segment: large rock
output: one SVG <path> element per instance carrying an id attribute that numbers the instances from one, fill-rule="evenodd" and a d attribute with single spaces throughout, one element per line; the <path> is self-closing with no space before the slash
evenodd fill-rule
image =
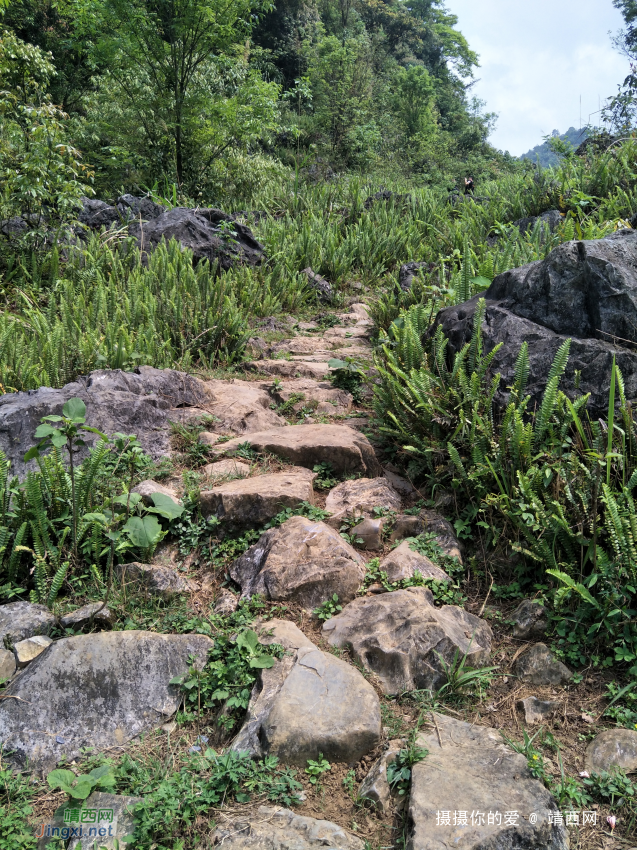
<path id="1" fill-rule="evenodd" d="M 269 452 L 286 459 L 297 465 L 312 469 L 317 463 L 329 462 L 336 473 L 359 473 L 368 477 L 382 474 L 372 446 L 365 436 L 346 426 L 332 425 L 295 425 L 248 434 L 243 438 L 237 438 L 212 449 L 215 454 L 227 453 L 231 454 L 240 444 L 247 441 L 258 452 Z"/>
<path id="2" fill-rule="evenodd" d="M 298 468 L 287 471 L 231 481 L 200 493 L 200 504 L 202 515 L 207 516 L 213 514 L 235 528 L 259 528 L 286 508 L 297 509 L 304 503 L 313 504 L 314 498 L 312 481 L 315 475 L 304 468 Z"/>
<path id="3" fill-rule="evenodd" d="M 331 850 L 364 850 L 365 842 L 340 826 L 325 820 L 319 820 L 297 814 L 291 810 L 274 807 L 260 806 L 255 813 L 230 813 L 219 818 L 220 823 L 213 837 L 214 844 L 229 850 L 312 850 L 316 848 Z"/>
<path id="4" fill-rule="evenodd" d="M 109 228 L 113 225 L 120 227 L 129 223 L 134 219 L 146 222 L 158 217 L 164 212 L 166 208 L 146 197 L 138 198 L 128 193 L 119 197 L 115 205 L 110 205 L 103 201 L 82 197 L 83 208 L 78 217 L 79 222 L 91 229 Z"/>
<path id="5" fill-rule="evenodd" d="M 380 569 L 386 573 L 388 581 L 392 583 L 411 578 L 418 572 L 424 578 L 430 578 L 445 581 L 451 581 L 447 573 L 438 567 L 427 557 L 413 550 L 408 540 L 405 540 L 380 561 Z"/>
<path id="6" fill-rule="evenodd" d="M 263 246 L 256 241 L 250 229 L 246 226 L 237 222 L 230 216 L 217 209 L 199 209 L 173 208 L 144 224 L 134 221 L 129 226 L 129 235 L 136 237 L 139 249 L 146 253 L 157 247 L 162 241 L 167 242 L 174 238 L 184 247 L 192 251 L 195 262 L 204 259 L 212 263 L 217 262 L 222 270 L 226 270 L 238 263 L 258 266 L 265 258 Z"/>
<path id="7" fill-rule="evenodd" d="M 230 576 L 242 587 L 242 596 L 248 598 L 254 594 L 259 594 L 270 600 L 289 600 L 297 602 L 306 607 L 314 607 L 337 594 L 342 604 L 354 598 L 365 577 L 365 561 L 334 529 L 321 522 L 316 522 L 304 517 L 292 517 L 279 527 L 268 531 L 230 567 Z"/>
<path id="8" fill-rule="evenodd" d="M 568 338 L 572 339 L 568 367 L 559 387 L 572 397 L 584 393 L 591 393 L 588 410 L 597 415 L 607 413 L 611 370 L 614 355 L 624 377 L 627 398 L 637 397 L 637 267 L 637 232 L 619 231 L 601 240 L 567 242 L 553 250 L 547 258 L 499 275 L 485 294 L 486 308 L 483 330 L 484 353 L 488 354 L 500 341 L 504 343 L 492 362 L 491 374 L 501 373 L 501 384 L 495 401 L 502 407 L 507 402 L 509 389 L 514 383 L 515 363 L 523 342 L 528 342 L 530 369 L 527 391 L 532 399 L 529 409 L 540 403 L 552 361 L 560 345 Z M 448 353 L 450 357 L 460 350 L 471 337 L 473 319 L 479 295 L 468 302 L 442 310 L 436 319 L 449 340 Z M 579 391 L 575 390 L 576 370 L 579 374 Z"/>
<path id="9" fill-rule="evenodd" d="M 131 492 L 140 496 L 144 505 L 149 506 L 154 506 L 153 495 L 157 493 L 168 497 L 176 504 L 180 504 L 179 499 L 174 489 L 161 484 L 153 480 L 148 479 L 141 482 L 133 487 Z"/>
<path id="10" fill-rule="evenodd" d="M 206 381 L 206 388 L 210 397 L 204 411 L 215 419 L 214 425 L 210 426 L 213 431 L 222 434 L 242 434 L 260 431 L 286 425 L 285 419 L 270 408 L 274 400 L 265 390 L 255 383 L 234 379 L 229 381 L 219 380 Z"/>
<path id="11" fill-rule="evenodd" d="M 378 677 L 385 693 L 392 694 L 415 690 L 438 690 L 447 679 L 441 657 L 448 665 L 453 663 L 457 653 L 462 657 L 466 652 L 468 665 L 479 668 L 488 662 L 493 633 L 487 623 L 455 606 L 434 607 L 432 594 L 429 590 L 419 587 L 368 597 L 358 598 L 345 607 L 341 613 L 324 623 L 323 632 L 330 645 L 343 649 L 349 649 L 355 659 Z"/>
<path id="12" fill-rule="evenodd" d="M 84 746 L 99 750 L 121 746 L 141 733 L 158 727 L 177 711 L 182 699 L 180 688 L 170 684 L 172 678 L 187 673 L 190 655 L 202 666 L 214 641 L 203 635 L 168 635 L 139 631 L 116 631 L 71 637 L 55 642 L 12 682 L 4 695 L 18 698 L 0 700 L 0 739 L 11 763 L 19 767 L 45 771 L 51 770 L 62 757 L 71 760 L 79 757 Z"/>
<path id="13" fill-rule="evenodd" d="M 587 747 L 585 758 L 585 768 L 590 773 L 597 773 L 608 772 L 615 768 L 619 768 L 630 774 L 637 770 L 637 731 L 621 728 L 602 730 Z"/>
<path id="14" fill-rule="evenodd" d="M 407 846 L 408 850 L 505 850 L 568 850 L 569 842 L 566 827 L 549 822 L 559 811 L 557 803 L 542 783 L 532 777 L 523 755 L 513 752 L 503 741 L 499 731 L 470 724 L 437 714 L 426 730 L 418 736 L 417 743 L 428 750 L 428 756 L 413 767 L 409 809 L 410 834 Z"/>
<path id="15" fill-rule="evenodd" d="M 35 391 L 11 393 L 0 396 L 0 447 L 12 464 L 12 472 L 20 477 L 25 476 L 27 469 L 37 469 L 35 460 L 26 465 L 23 460 L 25 452 L 35 444 L 34 433 L 42 417 L 53 414 L 60 415 L 65 402 L 74 397 L 82 398 L 87 408 L 86 423 L 109 435 L 116 433 L 136 434 L 146 453 L 156 460 L 170 453 L 170 420 L 175 417 L 178 408 L 205 405 L 208 399 L 208 392 L 203 382 L 182 372 L 139 366 L 132 372 L 117 370 L 98 370 L 60 389 L 42 388 Z M 90 445 L 99 438 L 88 433 L 85 438 Z"/>
<path id="16" fill-rule="evenodd" d="M 325 508 L 331 515 L 329 523 L 337 526 L 344 517 L 359 516 L 370 517 L 373 513 L 375 508 L 384 508 L 388 511 L 399 511 L 401 507 L 401 500 L 400 496 L 385 477 L 379 477 L 374 479 L 364 478 L 356 480 L 347 480 L 334 487 L 327 496 Z"/>
<path id="17" fill-rule="evenodd" d="M 56 619 L 46 606 L 38 604 L 34 604 L 24 601 L 19 601 L 0 606 L 0 647 L 6 643 L 13 644 L 36 635 L 48 635 L 56 624 Z"/>
<path id="18" fill-rule="evenodd" d="M 319 650 L 292 623 L 272 621 L 264 625 L 265 630 L 275 632 L 266 640 L 283 644 L 287 654 L 270 669 L 262 671 L 253 691 L 245 723 L 233 745 L 234 750 L 246 750 L 257 756 L 272 754 L 287 763 L 304 766 L 308 759 L 316 759 L 321 752 L 328 761 L 352 763 L 377 747 L 381 736 L 380 700 L 373 688 L 353 666 Z"/>
<path id="19" fill-rule="evenodd" d="M 0 648 L 0 684 L 5 683 L 12 678 L 16 670 L 16 660 L 13 652 L 4 648 Z"/>

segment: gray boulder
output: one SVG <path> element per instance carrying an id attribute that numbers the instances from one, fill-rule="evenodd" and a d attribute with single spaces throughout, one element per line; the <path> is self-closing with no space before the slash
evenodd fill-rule
<path id="1" fill-rule="evenodd" d="M 24 478 L 27 470 L 38 468 L 35 460 L 26 465 L 23 460 L 24 455 L 34 444 L 34 433 L 42 417 L 53 414 L 60 415 L 65 402 L 74 397 L 82 398 L 87 407 L 87 423 L 110 436 L 116 432 L 136 434 L 144 450 L 155 460 L 170 454 L 170 420 L 177 408 L 206 404 L 208 393 L 204 382 L 176 370 L 161 370 L 142 365 L 131 372 L 116 370 L 97 370 L 60 389 L 42 388 L 37 390 L 0 395 L 0 447 L 12 464 L 12 473 Z M 93 444 L 98 438 L 94 435 L 87 435 L 86 441 Z"/>
<path id="2" fill-rule="evenodd" d="M 187 673 L 191 654 L 202 666 L 214 641 L 203 635 L 168 635 L 139 631 L 119 631 L 75 636 L 54 642 L 10 684 L 4 695 L 18 698 L 0 700 L 0 737 L 7 762 L 21 769 L 48 771 L 63 757 L 71 760 L 79 757 L 84 746 L 99 750 L 121 746 L 141 733 L 158 727 L 177 711 L 182 699 L 181 690 L 170 683 L 173 677 Z"/>
<path id="3" fill-rule="evenodd" d="M 256 241 L 249 227 L 235 221 L 233 217 L 217 209 L 198 209 L 174 208 L 145 223 L 134 221 L 129 225 L 129 235 L 135 237 L 141 251 L 146 254 L 163 242 L 167 243 L 174 238 L 184 247 L 192 251 L 194 261 L 207 260 L 211 263 L 218 263 L 220 269 L 227 270 L 237 263 L 255 266 L 261 264 L 265 258 L 263 245 Z"/>
<path id="4" fill-rule="evenodd" d="M 524 681 L 536 685 L 561 685 L 567 683 L 573 676 L 572 672 L 561 662 L 552 656 L 547 646 L 541 643 L 537 643 L 518 657 L 515 662 L 513 669 L 514 674 Z"/>
<path id="5" fill-rule="evenodd" d="M 513 629 L 513 637 L 525 639 L 542 636 L 545 632 L 548 626 L 548 617 L 546 609 L 543 605 L 530 599 L 526 599 L 519 603 L 512 615 Z"/>
<path id="6" fill-rule="evenodd" d="M 301 272 L 306 276 L 309 290 L 310 289 L 315 293 L 319 301 L 330 303 L 333 298 L 333 293 L 331 284 L 323 277 L 308 267 Z"/>
<path id="7" fill-rule="evenodd" d="M 592 394 L 587 408 L 595 415 L 603 415 L 607 410 L 613 355 L 624 377 L 627 397 L 633 400 L 637 395 L 637 232 L 623 230 L 599 240 L 567 242 L 553 250 L 547 258 L 499 275 L 484 295 L 486 308 L 483 330 L 484 350 L 487 355 L 500 342 L 504 343 L 492 362 L 491 374 L 501 373 L 501 380 L 495 403 L 504 407 L 508 398 L 508 389 L 514 382 L 515 362 L 524 341 L 528 342 L 530 369 L 527 391 L 532 398 L 531 407 L 541 402 L 551 364 L 558 349 L 568 338 L 572 339 L 568 366 L 560 386 L 571 398 L 586 392 Z M 449 340 L 448 353 L 450 358 L 470 340 L 479 295 L 467 302 L 441 311 L 436 320 Z M 579 390 L 575 390 L 576 370 L 579 374 Z"/>
<path id="8" fill-rule="evenodd" d="M 56 619 L 46 606 L 38 604 L 34 604 L 24 601 L 18 601 L 0 606 L 0 646 L 7 644 L 13 645 L 18 642 L 36 635 L 48 635 L 56 624 Z"/>
<path id="9" fill-rule="evenodd" d="M 364 850 L 365 842 L 345 829 L 333 823 L 299 815 L 290 810 L 273 807 L 260 806 L 255 813 L 231 813 L 221 815 L 219 825 L 213 837 L 214 845 L 233 850 L 313 850 L 313 848 L 324 848 L 328 850 Z"/>
<path id="10" fill-rule="evenodd" d="M 321 752 L 328 761 L 354 763 L 378 745 L 381 737 L 381 720 L 379 699 L 373 688 L 355 668 L 334 656 L 322 652 L 291 623 L 286 621 L 273 621 L 265 624 L 263 628 L 274 633 L 263 640 L 282 644 L 287 650 L 286 655 L 269 670 L 263 670 L 253 691 L 245 723 L 233 744 L 233 750 L 251 752 L 255 757 L 272 753 L 287 763 L 304 766 L 308 759 L 316 759 Z"/>
<path id="11" fill-rule="evenodd" d="M 498 730 L 465 723 L 437 713 L 435 723 L 427 723 L 427 730 L 418 736 L 417 743 L 428 750 L 428 756 L 413 767 L 409 809 L 410 834 L 407 844 L 408 850 L 441 850 L 452 847 L 458 850 L 568 850 L 569 842 L 566 826 L 550 823 L 548 818 L 560 812 L 556 801 L 542 783 L 532 777 L 524 756 L 514 752 L 505 745 Z"/>
<path id="12" fill-rule="evenodd" d="M 441 657 L 447 665 L 453 663 L 457 651 L 461 655 L 467 654 L 467 662 L 472 667 L 484 666 L 489 661 L 492 633 L 487 623 L 455 606 L 434 607 L 432 594 L 427 588 L 411 588 L 354 600 L 337 615 L 324 623 L 323 632 L 330 645 L 350 651 L 354 659 L 377 676 L 385 693 L 392 694 L 424 689 L 435 691 L 445 683 L 446 676 Z"/>
<path id="13" fill-rule="evenodd" d="M 411 261 L 401 266 L 399 270 L 399 285 L 401 290 L 405 292 L 411 289 L 414 279 L 425 275 L 426 272 L 434 271 L 435 265 L 427 262 L 421 262 Z"/>
<path id="14" fill-rule="evenodd" d="M 304 517 L 292 517 L 278 528 L 270 529 L 262 535 L 258 542 L 233 563 L 229 571 L 232 579 L 241 586 L 244 599 L 258 593 L 267 599 L 296 601 L 305 607 L 317 606 L 336 593 L 342 603 L 352 600 L 364 580 L 365 566 L 363 558 L 333 529 L 322 522 L 316 522 Z"/>
<path id="15" fill-rule="evenodd" d="M 517 707 L 523 712 L 525 721 L 529 725 L 536 725 L 540 723 L 544 723 L 561 708 L 561 703 L 556 700 L 541 700 L 534 696 L 531 696 L 517 701 Z"/>
<path id="16" fill-rule="evenodd" d="M 598 774 L 610 771 L 614 768 L 619 768 L 631 774 L 637 770 L 637 731 L 623 728 L 603 730 L 587 747 L 585 758 L 585 766 L 587 771 Z"/>

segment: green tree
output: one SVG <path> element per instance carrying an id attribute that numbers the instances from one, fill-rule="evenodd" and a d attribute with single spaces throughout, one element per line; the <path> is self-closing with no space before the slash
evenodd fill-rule
<path id="1" fill-rule="evenodd" d="M 135 121 L 134 143 L 152 146 L 154 156 L 166 174 L 172 169 L 179 183 L 192 179 L 190 160 L 195 157 L 198 169 L 234 143 L 244 144 L 255 138 L 255 125 L 260 122 L 263 133 L 273 128 L 278 90 L 274 85 L 267 86 L 248 65 L 248 41 L 255 16 L 263 6 L 253 0 L 104 0 L 99 25 L 98 56 L 110 56 L 108 76 L 103 86 L 107 96 L 118 98 L 117 107 Z"/>
<path id="2" fill-rule="evenodd" d="M 35 46 L 25 43 L 8 30 L 0 30 L 0 184 L 2 191 L 0 198 L 0 222 L 18 216 L 24 216 L 25 226 L 17 235 L 28 236 L 37 242 L 43 237 L 45 223 L 60 226 L 74 219 L 82 195 L 92 192 L 86 184 L 91 178 L 91 172 L 81 161 L 80 153 L 68 141 L 65 125 L 68 116 L 51 102 L 47 93 L 47 84 L 55 72 L 50 58 Z"/>

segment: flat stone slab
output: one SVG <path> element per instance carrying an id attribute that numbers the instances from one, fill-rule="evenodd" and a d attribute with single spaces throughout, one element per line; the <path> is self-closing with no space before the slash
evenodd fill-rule
<path id="1" fill-rule="evenodd" d="M 400 496 L 385 477 L 378 477 L 344 481 L 332 489 L 327 496 L 325 510 L 330 513 L 329 524 L 337 526 L 343 518 L 353 516 L 371 517 L 375 508 L 384 508 L 390 511 L 400 512 L 402 502 Z"/>
<path id="2" fill-rule="evenodd" d="M 585 768 L 590 773 L 596 773 L 607 772 L 616 767 L 620 768 L 629 773 L 637 771 L 637 731 L 621 728 L 602 731 L 598 734 L 592 742 L 587 747 L 585 759 Z"/>
<path id="3" fill-rule="evenodd" d="M 260 806 L 253 814 L 229 815 L 222 813 L 219 817 L 219 825 L 213 837 L 213 844 L 231 850 L 312 850 L 317 847 L 326 850 L 364 850 L 365 845 L 363 841 L 343 828 L 331 822 L 298 815 L 290 810 L 273 807 Z"/>
<path id="4" fill-rule="evenodd" d="M 329 366 L 327 360 L 314 362 L 310 360 L 269 359 L 249 362 L 245 365 L 250 369 L 260 373 L 287 378 L 297 378 L 301 377 L 317 379 L 323 378 L 330 374 L 332 370 Z"/>
<path id="5" fill-rule="evenodd" d="M 535 725 L 546 722 L 561 707 L 561 703 L 556 700 L 541 700 L 534 696 L 531 696 L 518 701 L 517 705 L 524 713 L 525 722 L 529 725 Z"/>
<path id="6" fill-rule="evenodd" d="M 0 649 L 0 683 L 5 683 L 12 678 L 16 670 L 16 661 L 14 653 L 1 647 Z"/>
<path id="7" fill-rule="evenodd" d="M 248 478 L 229 482 L 200 493 L 200 503 L 201 511 L 204 516 L 216 515 L 219 519 L 237 528 L 259 528 L 286 508 L 297 509 L 304 503 L 314 504 L 313 481 L 315 474 L 304 468 L 298 468 L 287 471 Z"/>
<path id="8" fill-rule="evenodd" d="M 0 647 L 7 640 L 13 644 L 35 635 L 48 635 L 56 624 L 56 618 L 45 605 L 34 604 L 24 601 L 18 601 L 0 606 Z"/>
<path id="9" fill-rule="evenodd" d="M 434 607 L 431 591 L 421 587 L 413 587 L 405 590 L 359 598 L 344 607 L 342 612 L 326 621 L 322 631 L 331 646 L 350 650 L 354 659 L 379 678 L 383 691 L 388 694 L 424 689 L 435 691 L 447 680 L 440 655 L 448 665 L 453 663 L 456 650 L 462 657 L 466 652 L 469 666 L 480 667 L 488 663 L 493 633 L 487 623 L 455 606 Z"/>
<path id="10" fill-rule="evenodd" d="M 321 382 L 308 378 L 301 378 L 287 381 L 276 389 L 265 383 L 261 385 L 264 389 L 268 389 L 273 400 L 280 404 L 292 401 L 298 396 L 303 397 L 293 403 L 293 408 L 297 413 L 304 407 L 312 410 L 313 415 L 345 415 L 351 411 L 353 402 L 352 396 L 349 392 L 335 387 L 328 381 Z"/>
<path id="11" fill-rule="evenodd" d="M 248 477 L 250 473 L 250 466 L 233 458 L 229 458 L 217 462 L 208 464 L 200 471 L 206 480 L 211 480 L 231 478 L 234 479 Z"/>
<path id="12" fill-rule="evenodd" d="M 317 522 L 304 517 L 292 517 L 280 526 L 264 533 L 256 544 L 249 549 L 232 564 L 229 571 L 232 579 L 241 586 L 244 599 L 258 593 L 267 599 L 295 601 L 311 609 L 337 594 L 342 604 L 354 598 L 365 578 L 365 564 L 362 556 L 334 530 L 322 522 Z"/>
<path id="13" fill-rule="evenodd" d="M 212 448 L 212 453 L 217 454 L 226 453 L 231 454 L 238 446 L 247 441 L 258 452 L 269 452 L 284 458 L 297 465 L 312 469 L 317 463 L 329 462 L 336 473 L 359 473 L 368 477 L 375 477 L 381 474 L 381 469 L 371 444 L 366 437 L 348 426 L 332 425 L 297 425 L 246 435 L 245 439 L 235 439 Z"/>
<path id="14" fill-rule="evenodd" d="M 206 414 L 214 417 L 215 421 L 209 430 L 224 434 L 230 433 L 241 434 L 260 431 L 267 428 L 285 425 L 285 419 L 271 409 L 272 398 L 256 383 L 233 379 L 231 380 L 206 380 L 205 385 L 210 397 L 205 409 Z"/>
<path id="15" fill-rule="evenodd" d="M 94 747 L 97 751 L 122 746 L 141 733 L 159 727 L 177 711 L 182 699 L 179 687 L 170 684 L 171 678 L 187 673 L 191 654 L 202 665 L 214 641 L 203 635 L 168 635 L 133 630 L 82 635 L 58 640 L 33 662 L 9 686 L 3 695 L 18 697 L 0 701 L 0 736 L 7 761 L 19 768 L 47 772 L 63 757 L 70 761 L 79 757 L 83 747 Z"/>
<path id="16" fill-rule="evenodd" d="M 549 817 L 559 812 L 556 801 L 542 783 L 533 778 L 527 766 L 525 757 L 506 747 L 498 730 L 473 725 L 436 713 L 435 724 L 428 722 L 426 730 L 418 736 L 417 743 L 428 750 L 428 756 L 413 767 L 409 807 L 410 833 L 407 845 L 408 850 L 527 850 L 568 850 L 569 842 L 566 827 L 549 823 Z M 538 820 L 531 824 L 532 815 Z"/>

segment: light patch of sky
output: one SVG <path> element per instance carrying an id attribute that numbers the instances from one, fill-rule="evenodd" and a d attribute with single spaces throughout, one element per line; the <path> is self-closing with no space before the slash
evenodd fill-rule
<path id="1" fill-rule="evenodd" d="M 534 0 L 528 3 L 517 0 L 447 0 L 446 5 L 449 11 L 458 16 L 458 27 L 480 58 L 480 67 L 474 71 L 479 80 L 471 91 L 486 102 L 486 110 L 500 114 L 490 141 L 497 147 L 518 156 L 542 142 L 542 137 L 557 129 L 562 133 L 570 127 L 580 127 L 580 95 L 582 125 L 598 122 L 599 103 L 615 93 L 629 70 L 629 61 L 614 49 L 608 34 L 617 32 L 623 26 L 623 18 L 610 0 Z"/>

